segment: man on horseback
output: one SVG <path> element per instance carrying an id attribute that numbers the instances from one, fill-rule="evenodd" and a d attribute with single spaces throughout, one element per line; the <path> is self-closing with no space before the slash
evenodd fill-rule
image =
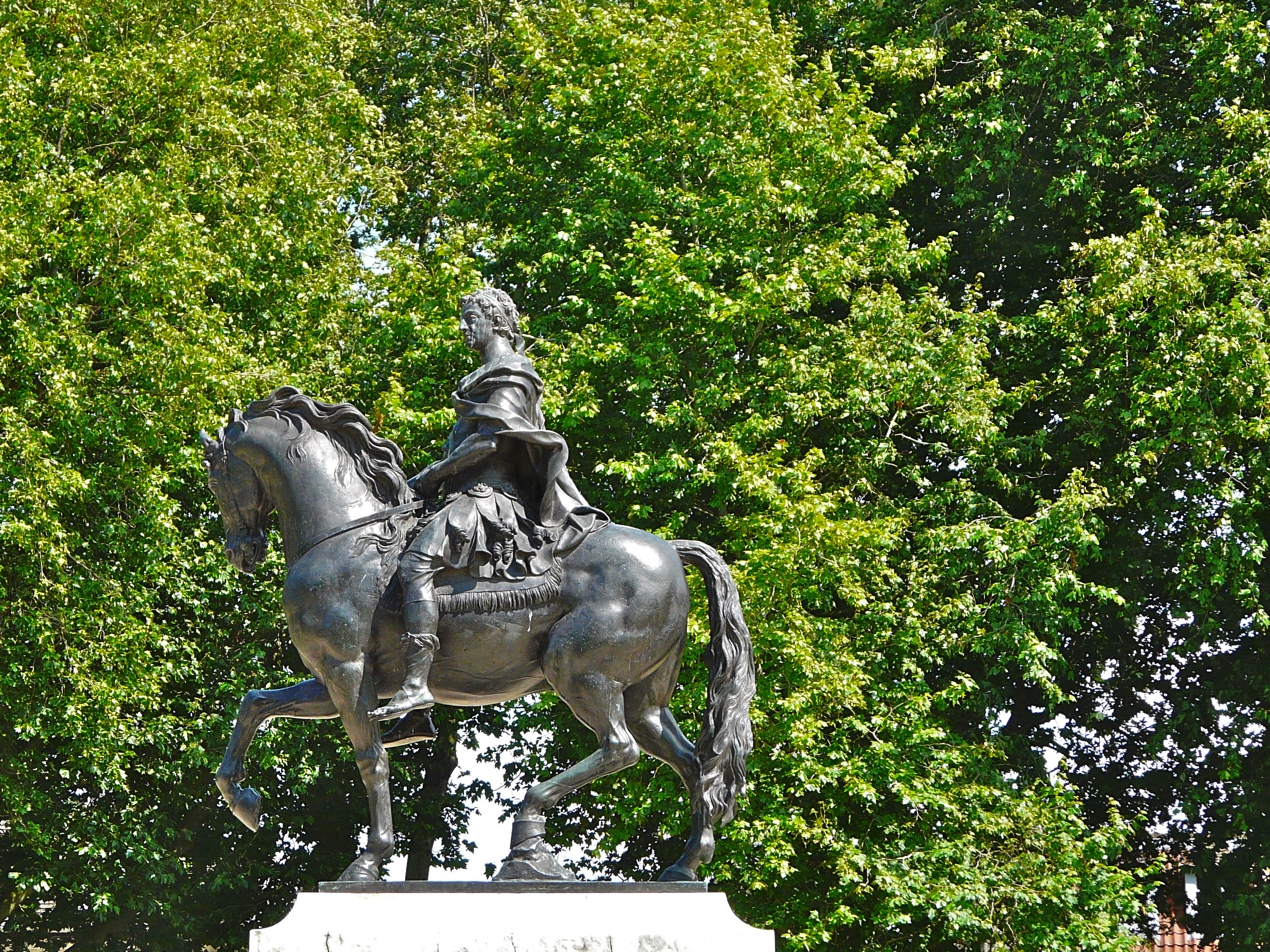
<path id="1" fill-rule="evenodd" d="M 572 880 L 545 840 L 547 811 L 588 783 L 632 766 L 644 752 L 671 766 L 686 787 L 693 821 L 681 857 L 660 875 L 665 881 L 691 881 L 714 854 L 716 828 L 732 819 L 745 783 L 745 760 L 754 745 L 748 710 L 756 688 L 753 652 L 735 580 L 720 553 L 700 541 L 667 539 L 610 520 L 585 502 L 566 472 L 566 441 L 543 425 L 542 383 L 525 355 L 515 307 L 507 295 L 487 288 L 462 300 L 464 338 L 484 359 L 454 394 L 457 418 L 443 458 L 406 484 L 398 446 L 373 434 L 366 417 L 350 404 L 323 404 L 286 385 L 230 416 L 215 438 L 201 434 L 209 485 L 219 500 L 229 560 L 241 571 L 250 573 L 265 551 L 269 518 L 276 513 L 288 559 L 282 602 L 291 639 L 313 677 L 287 687 L 246 693 L 215 782 L 235 817 L 257 830 L 263 799 L 243 781 L 245 753 L 261 726 L 272 718 L 342 718 L 368 796 L 370 825 L 365 845 L 339 879 L 372 882 L 394 847 L 387 747 L 422 739 L 434 693 L 447 703 L 478 706 L 551 689 L 596 736 L 597 748 L 583 760 L 526 790 L 512 825 L 511 850 L 496 879 Z M 689 589 L 683 566 L 700 570 L 709 606 L 710 640 L 703 653 L 708 687 L 701 733 L 694 744 L 684 736 L 670 707 L 688 638 Z M 402 520 L 415 492 L 445 503 L 421 522 L 400 563 L 403 615 L 393 617 L 382 581 L 386 558 L 402 543 Z M 405 630 L 404 666 L 388 663 Z M 390 734 L 380 737 L 378 721 L 399 717 Z"/>
<path id="2" fill-rule="evenodd" d="M 459 569 L 478 579 L 517 582 L 546 574 L 593 532 L 610 523 L 606 513 L 589 505 L 567 473 L 568 446 L 561 435 L 546 428 L 541 408 L 543 384 L 526 355 L 515 304 L 504 291 L 486 287 L 463 298 L 460 322 L 466 345 L 482 354 L 482 366 L 463 378 L 453 396 L 457 419 L 445 445 L 445 456 L 408 481 L 420 499 L 445 494 L 445 506 L 429 517 L 401 559 L 398 574 L 403 591 L 406 663 L 403 683 L 388 703 L 372 712 L 372 719 L 401 718 L 383 739 L 385 746 L 396 746 L 429 736 L 430 718 L 411 719 L 410 711 L 425 711 L 435 703 L 427 683 L 438 642 L 439 612 L 434 584 L 439 572 Z"/>

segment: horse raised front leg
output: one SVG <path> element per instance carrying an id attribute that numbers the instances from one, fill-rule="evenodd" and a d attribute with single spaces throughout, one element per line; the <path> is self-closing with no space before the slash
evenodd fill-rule
<path id="1" fill-rule="evenodd" d="M 239 786 L 245 775 L 244 763 L 246 752 L 261 726 L 271 718 L 322 719 L 335 717 L 338 713 L 325 687 L 316 680 L 310 679 L 287 688 L 249 691 L 243 698 L 222 763 L 216 774 L 216 783 L 233 814 L 253 832 L 258 831 L 262 800 L 256 790 Z"/>
<path id="2" fill-rule="evenodd" d="M 353 748 L 357 765 L 368 794 L 370 809 L 370 823 L 367 846 L 339 877 L 339 881 L 379 881 L 380 866 L 394 851 L 388 756 L 381 742 L 377 722 L 370 720 L 369 711 L 378 704 L 377 692 L 371 677 L 367 674 L 364 662 L 359 660 L 333 665 L 326 673 L 326 680 Z"/>

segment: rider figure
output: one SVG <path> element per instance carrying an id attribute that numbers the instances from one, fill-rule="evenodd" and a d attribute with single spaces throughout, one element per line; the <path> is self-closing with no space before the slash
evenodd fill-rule
<path id="1" fill-rule="evenodd" d="M 464 570 L 477 579 L 517 581 L 545 574 L 589 534 L 610 522 L 606 514 L 588 504 L 567 473 L 568 448 L 562 436 L 546 428 L 541 409 L 542 383 L 527 356 L 516 307 L 506 292 L 486 287 L 463 298 L 460 322 L 466 345 L 481 353 L 482 365 L 462 380 L 453 396 L 457 420 L 445 445 L 445 456 L 408 481 L 419 497 L 426 499 L 445 492 L 445 506 L 430 517 L 401 559 L 398 574 L 403 592 L 406 661 L 404 683 L 387 704 L 371 713 L 374 719 L 404 718 L 384 737 L 389 746 L 421 738 L 423 733 L 406 729 L 404 716 L 413 710 L 430 708 L 434 702 L 427 681 L 438 642 L 439 614 L 434 583 L 441 570 Z"/>

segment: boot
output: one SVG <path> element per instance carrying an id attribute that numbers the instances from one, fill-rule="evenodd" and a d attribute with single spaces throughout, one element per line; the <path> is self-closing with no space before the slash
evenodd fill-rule
<path id="1" fill-rule="evenodd" d="M 404 607 L 405 620 L 409 629 L 403 637 L 406 652 L 405 675 L 402 685 L 387 704 L 371 712 L 371 719 L 382 720 L 402 717 L 413 709 L 432 707 L 434 700 L 427 683 L 434 655 L 440 644 L 435 633 L 439 614 L 434 600 L 408 602 Z"/>
<path id="2" fill-rule="evenodd" d="M 425 740 L 434 740 L 438 734 L 432 720 L 430 708 L 414 709 L 398 720 L 389 731 L 382 735 L 381 742 L 385 748 L 393 748 Z"/>
<path id="3" fill-rule="evenodd" d="M 435 634 L 407 632 L 402 638 L 407 650 L 404 681 L 401 686 L 389 702 L 371 713 L 371 719 L 384 720 L 400 717 L 417 708 L 433 706 L 434 700 L 427 683 L 435 651 L 440 644 Z"/>

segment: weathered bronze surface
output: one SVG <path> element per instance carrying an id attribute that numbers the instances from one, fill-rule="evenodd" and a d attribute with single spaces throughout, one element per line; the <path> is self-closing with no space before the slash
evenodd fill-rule
<path id="1" fill-rule="evenodd" d="M 610 521 L 583 498 L 568 476 L 565 440 L 542 424 L 540 382 L 523 350 L 514 308 L 507 296 L 487 289 L 463 300 L 464 337 L 484 360 L 455 393 L 458 420 L 442 458 L 407 483 L 397 446 L 374 435 L 365 417 L 349 404 L 322 404 L 287 386 L 229 416 L 215 439 L 202 434 L 209 483 L 221 506 L 229 562 L 249 574 L 266 552 L 268 517 L 277 512 L 288 570 L 282 599 L 292 639 L 313 678 L 288 688 L 250 691 L 244 699 L 216 782 L 234 814 L 252 830 L 258 827 L 262 801 L 255 790 L 242 787 L 245 753 L 258 728 L 269 718 L 341 718 L 369 795 L 371 822 L 367 847 L 340 876 L 342 881 L 374 881 L 394 848 L 386 746 L 431 736 L 427 710 L 434 699 L 449 705 L 482 705 L 553 690 L 600 739 L 595 753 L 526 793 L 513 825 L 512 849 L 496 878 L 503 880 L 572 880 L 543 840 L 546 811 L 583 784 L 634 764 L 643 750 L 672 766 L 690 791 L 692 826 L 683 855 L 661 874 L 664 881 L 692 881 L 714 852 L 714 828 L 731 819 L 744 784 L 746 758 L 752 746 L 748 706 L 755 690 L 750 640 L 731 573 L 717 551 L 697 541 L 669 541 Z M 680 670 L 689 601 L 684 564 L 703 572 L 710 607 L 709 692 L 703 730 L 695 746 L 685 738 L 668 706 Z M 401 719 L 381 738 L 378 722 Z"/>

